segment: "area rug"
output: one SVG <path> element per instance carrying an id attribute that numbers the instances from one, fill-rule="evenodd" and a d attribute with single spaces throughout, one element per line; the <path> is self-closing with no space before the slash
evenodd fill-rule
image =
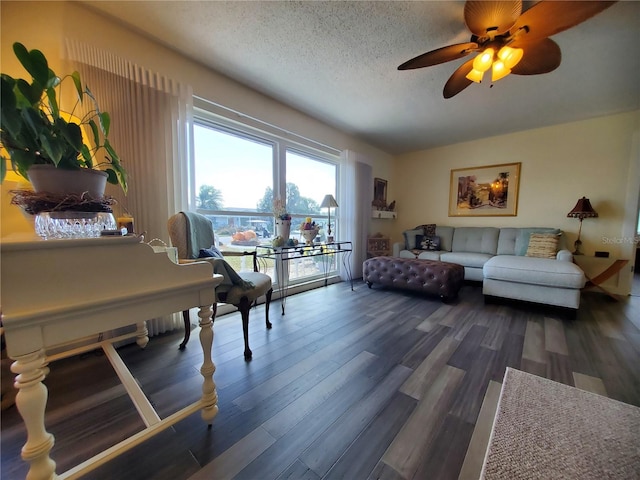
<path id="1" fill-rule="evenodd" d="M 481 476 L 484 480 L 579 479 L 640 479 L 640 408 L 520 371 L 507 368 Z"/>

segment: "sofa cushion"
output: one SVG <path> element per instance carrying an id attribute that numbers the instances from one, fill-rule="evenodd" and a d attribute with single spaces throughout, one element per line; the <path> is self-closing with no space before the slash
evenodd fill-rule
<path id="1" fill-rule="evenodd" d="M 519 228 L 500 228 L 500 230 L 498 242 L 497 255 L 515 255 L 515 245 L 521 229 Z"/>
<path id="2" fill-rule="evenodd" d="M 550 233 L 561 234 L 562 232 L 558 229 L 550 228 L 536 227 L 534 228 L 521 228 L 516 239 L 515 246 L 515 255 L 521 256 L 525 256 L 529 243 L 529 238 L 532 233 Z"/>
<path id="3" fill-rule="evenodd" d="M 442 251 L 421 251 L 417 258 L 423 260 L 427 260 L 440 261 L 440 258 L 442 254 L 446 253 L 448 252 Z"/>
<path id="4" fill-rule="evenodd" d="M 499 229 L 494 227 L 457 227 L 454 232 L 453 237 L 452 252 L 477 252 L 485 254 L 495 255 L 497 251 Z"/>
<path id="5" fill-rule="evenodd" d="M 424 229 L 415 229 L 413 230 L 407 230 L 403 232 L 405 243 L 404 250 L 411 250 L 416 248 L 416 236 L 424 236 Z"/>
<path id="6" fill-rule="evenodd" d="M 482 268 L 485 263 L 493 256 L 489 254 L 469 252 L 455 252 L 447 252 L 440 255 L 440 260 L 444 262 L 456 263 L 468 267 Z"/>
<path id="7" fill-rule="evenodd" d="M 454 227 L 446 226 L 436 226 L 436 235 L 440 237 L 441 241 L 440 249 L 444 251 L 448 251 L 448 252 L 452 251 L 452 244 L 454 232 Z"/>
<path id="8" fill-rule="evenodd" d="M 557 252 L 559 239 L 560 235 L 549 233 L 533 233 L 530 235 L 529 244 L 525 256 L 541 258 L 550 258 L 555 259 Z"/>
<path id="9" fill-rule="evenodd" d="M 552 259 L 507 255 L 499 255 L 491 258 L 484 264 L 483 273 L 485 278 L 528 284 L 577 289 L 583 288 L 585 284 L 585 277 L 583 271 L 575 264 Z"/>

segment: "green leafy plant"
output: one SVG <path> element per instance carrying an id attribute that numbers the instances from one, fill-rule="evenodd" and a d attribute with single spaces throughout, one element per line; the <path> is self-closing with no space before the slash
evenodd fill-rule
<path id="1" fill-rule="evenodd" d="M 49 164 L 58 168 L 74 170 L 83 168 L 102 169 L 108 174 L 108 182 L 119 186 L 127 193 L 127 174 L 108 138 L 111 120 L 108 113 L 100 110 L 95 98 L 87 86 L 83 84 L 77 71 L 60 78 L 49 67 L 46 57 L 40 50 L 27 50 L 23 44 L 15 42 L 12 49 L 20 63 L 31 76 L 31 81 L 20 78 L 16 79 L 3 73 L 0 80 L 0 143 L 9 156 L 13 171 L 26 178 L 30 166 L 38 164 Z M 63 83 L 69 80 L 73 83 L 73 89 L 77 97 L 72 109 L 66 112 L 59 107 Z M 4 180 L 7 162 L 3 152 L 0 167 L 0 180 Z M 86 113 L 80 113 L 81 107 L 87 99 L 91 101 L 91 109 Z M 90 142 L 83 136 L 83 126 L 90 134 Z M 104 153 L 104 159 L 98 160 L 98 155 Z"/>

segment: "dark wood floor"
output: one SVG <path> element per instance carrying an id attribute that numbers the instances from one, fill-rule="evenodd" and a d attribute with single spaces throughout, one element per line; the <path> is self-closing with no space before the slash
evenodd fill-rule
<path id="1" fill-rule="evenodd" d="M 617 303 L 598 293 L 585 294 L 576 320 L 566 320 L 561 313 L 526 305 L 484 305 L 479 285 L 464 285 L 458 300 L 450 305 L 408 293 L 366 287 L 357 282 L 354 293 L 343 283 L 296 295 L 288 300 L 286 316 L 280 317 L 277 302 L 272 307 L 273 330 L 264 330 L 264 305 L 253 311 L 250 335 L 254 361 L 244 363 L 240 317 L 235 313 L 216 319 L 214 353 L 220 411 L 209 431 L 196 414 L 87 476 L 92 479 L 328 479 L 437 479 L 478 478 L 505 368 L 509 366 L 640 406 L 640 297 L 628 297 Z M 143 427 L 104 355 L 91 353 L 53 363 L 46 382 L 50 395 L 47 413 L 47 428 L 57 439 L 53 452 L 59 473 Z M 152 338 L 145 351 L 133 344 L 119 349 L 122 356 L 163 417 L 198 398 L 201 386 L 199 345 L 196 334 L 185 351 L 177 351 L 182 332 Z M 2 478 L 23 478 L 26 471 L 18 456 L 26 437 L 15 407 L 2 413 Z"/>

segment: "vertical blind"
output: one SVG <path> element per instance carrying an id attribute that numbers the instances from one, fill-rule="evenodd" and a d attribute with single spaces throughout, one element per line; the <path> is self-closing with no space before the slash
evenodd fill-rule
<path id="1" fill-rule="evenodd" d="M 128 174 L 129 190 L 127 196 L 117 186 L 109 185 L 107 192 L 118 202 L 113 212 L 128 213 L 134 217 L 136 234 L 145 233 L 145 240 L 159 239 L 169 245 L 167 221 L 170 216 L 179 211 L 187 209 L 189 194 L 189 167 L 192 163 L 193 141 L 193 112 L 191 87 L 89 45 L 68 39 L 65 43 L 66 61 L 70 71 L 78 70 L 84 83 L 88 85 L 102 111 L 109 112 L 111 119 L 110 140 Z M 182 322 L 179 313 L 146 322 L 151 336 L 181 326 Z M 90 102 L 82 108 L 91 109 Z"/>
<path id="2" fill-rule="evenodd" d="M 170 215 L 187 208 L 189 195 L 189 167 L 192 163 L 192 91 L 191 87 L 94 47 L 71 40 L 66 40 L 66 54 L 71 68 L 79 71 L 84 83 L 89 86 L 102 110 L 109 112 L 111 119 L 110 140 L 129 175 L 129 191 L 126 196 L 117 188 L 110 186 L 107 192 L 117 200 L 116 212 L 119 208 L 131 214 L 135 220 L 136 233 L 146 232 L 145 238 L 158 238 L 169 243 L 166 222 Z"/>
<path id="3" fill-rule="evenodd" d="M 367 158 L 360 153 L 350 150 L 344 150 L 341 155 L 341 169 L 340 198 L 344 200 L 340 203 L 341 213 L 339 218 L 340 230 L 346 238 L 351 239 L 353 243 L 353 250 L 351 258 L 351 270 L 354 278 L 362 277 L 362 265 L 366 257 L 367 238 L 370 227 L 371 210 L 370 203 L 373 196 L 373 170 Z M 340 274 L 343 280 L 347 278 L 343 270 Z"/>

